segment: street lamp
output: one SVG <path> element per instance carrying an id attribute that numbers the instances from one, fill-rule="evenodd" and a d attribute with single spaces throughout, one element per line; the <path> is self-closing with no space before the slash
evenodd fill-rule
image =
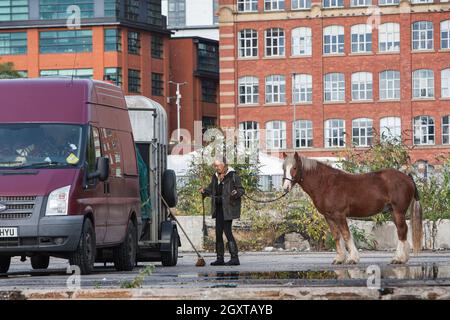
<path id="1" fill-rule="evenodd" d="M 177 86 L 176 94 L 175 99 L 176 97 L 177 115 L 177 139 L 179 143 L 181 139 L 181 135 L 180 130 L 181 130 L 180 125 L 180 120 L 181 106 L 180 101 L 181 103 L 181 98 L 180 87 L 187 84 L 187 82 L 183 82 L 181 83 L 179 82 L 169 81 L 170 84 L 173 84 Z"/>

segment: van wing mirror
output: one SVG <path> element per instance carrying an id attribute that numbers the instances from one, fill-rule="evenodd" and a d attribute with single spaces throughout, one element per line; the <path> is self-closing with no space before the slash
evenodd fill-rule
<path id="1" fill-rule="evenodd" d="M 109 159 L 105 157 L 100 157 L 96 159 L 96 171 L 88 174 L 88 179 L 94 179 L 98 178 L 101 181 L 105 181 L 108 179 L 109 175 Z"/>

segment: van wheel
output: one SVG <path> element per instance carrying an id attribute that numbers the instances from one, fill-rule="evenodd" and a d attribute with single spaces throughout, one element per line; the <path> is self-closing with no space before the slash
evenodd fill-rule
<path id="1" fill-rule="evenodd" d="M 172 233 L 170 242 L 171 250 L 168 252 L 163 252 L 161 253 L 161 257 L 162 265 L 165 266 L 176 266 L 178 258 L 178 234 L 175 228 Z"/>
<path id="2" fill-rule="evenodd" d="M 95 232 L 92 223 L 90 219 L 85 219 L 82 232 L 78 246 L 78 248 L 74 252 L 70 254 L 69 261 L 70 265 L 75 265 L 79 267 L 82 275 L 86 275 L 92 273 L 94 266 L 96 250 L 96 241 Z"/>
<path id="3" fill-rule="evenodd" d="M 50 257 L 46 255 L 34 255 L 36 256 L 31 256 L 31 264 L 33 269 L 47 269 L 49 265 Z"/>
<path id="4" fill-rule="evenodd" d="M 174 171 L 172 170 L 165 170 L 163 174 L 162 181 L 162 195 L 165 200 L 169 206 L 170 207 L 172 208 L 176 206 L 178 201 L 176 183 L 176 175 Z"/>
<path id="5" fill-rule="evenodd" d="M 9 256 L 0 256 L 0 274 L 5 273 L 7 273 L 10 267 L 11 259 L 11 257 Z"/>
<path id="6" fill-rule="evenodd" d="M 137 229 L 135 225 L 131 220 L 128 223 L 127 231 L 124 242 L 118 246 L 113 249 L 113 259 L 116 270 L 121 271 L 132 271 L 136 264 L 137 248 L 138 245 L 137 240 Z"/>

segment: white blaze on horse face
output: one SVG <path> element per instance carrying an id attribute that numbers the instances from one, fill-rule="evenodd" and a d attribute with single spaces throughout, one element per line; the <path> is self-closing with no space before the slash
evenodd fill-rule
<path id="1" fill-rule="evenodd" d="M 292 181 L 291 170 L 293 165 L 291 164 L 287 164 L 285 168 L 285 177 L 288 178 L 284 180 L 283 187 L 284 190 L 289 191 L 292 187 Z"/>

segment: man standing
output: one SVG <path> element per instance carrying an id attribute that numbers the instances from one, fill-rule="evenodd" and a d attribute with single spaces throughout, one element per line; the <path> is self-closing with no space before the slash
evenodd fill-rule
<path id="1" fill-rule="evenodd" d="M 224 160 L 219 159 L 214 161 L 213 165 L 216 172 L 212 177 L 211 182 L 207 188 L 199 189 L 204 197 L 208 196 L 212 198 L 211 203 L 211 210 L 212 218 L 216 218 L 216 248 L 217 260 L 211 263 L 212 266 L 226 265 L 239 265 L 240 263 L 238 256 L 238 248 L 232 232 L 232 220 L 240 218 L 241 206 L 241 197 L 246 193 L 242 186 L 240 178 L 233 168 L 229 167 Z M 232 259 L 225 264 L 224 257 L 224 251 L 223 232 L 226 236 L 228 241 L 228 247 Z"/>

